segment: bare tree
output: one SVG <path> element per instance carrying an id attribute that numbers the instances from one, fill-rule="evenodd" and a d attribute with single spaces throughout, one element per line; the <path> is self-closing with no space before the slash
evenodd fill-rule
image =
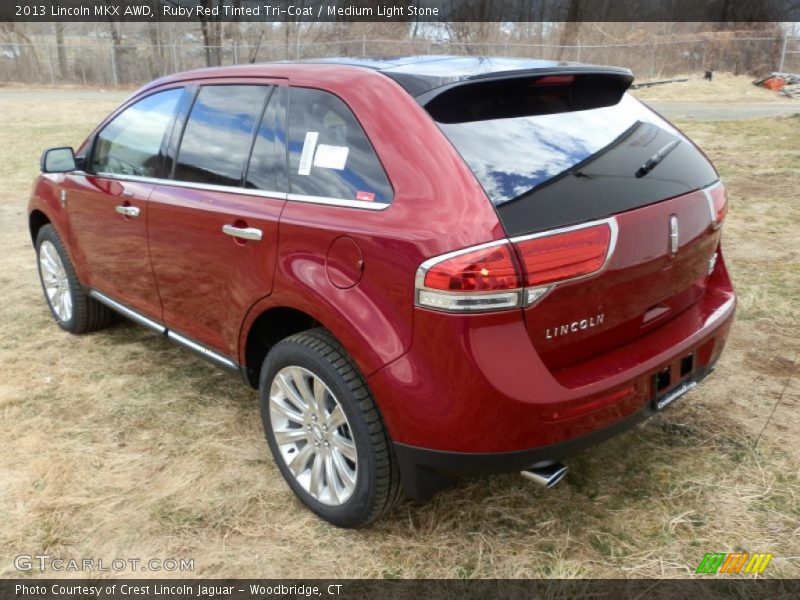
<path id="1" fill-rule="evenodd" d="M 124 72 L 121 68 L 122 58 L 121 45 L 122 47 L 122 35 L 117 24 L 113 20 L 109 20 L 109 28 L 112 41 L 112 52 L 114 75 L 116 79 L 115 83 L 119 84 L 122 80 L 121 73 Z"/>
<path id="2" fill-rule="evenodd" d="M 206 17 L 202 15 L 199 17 L 204 46 L 207 67 L 221 66 L 222 62 L 221 47 L 222 42 L 221 37 L 221 24 L 218 19 Z M 212 8 L 218 5 L 217 0 L 201 0 L 201 4 L 205 10 Z"/>
<path id="3" fill-rule="evenodd" d="M 151 78 L 155 78 L 167 72 L 165 66 L 167 61 L 166 50 L 165 46 L 161 37 L 161 31 L 158 23 L 154 22 L 147 23 L 147 33 L 150 44 L 150 52 L 148 58 L 148 68 Z"/>
<path id="4" fill-rule="evenodd" d="M 0 34 L 5 38 L 21 44 L 17 52 L 16 58 L 14 63 L 18 80 L 22 81 L 29 80 L 30 75 L 34 74 L 34 78 L 41 79 L 42 75 L 42 66 L 35 46 L 27 30 L 30 24 L 9 22 L 0 22 Z"/>
<path id="5" fill-rule="evenodd" d="M 59 71 L 59 76 L 63 79 L 68 77 L 68 67 L 64 42 L 64 23 L 60 21 L 55 23 L 55 34 L 57 55 Z"/>

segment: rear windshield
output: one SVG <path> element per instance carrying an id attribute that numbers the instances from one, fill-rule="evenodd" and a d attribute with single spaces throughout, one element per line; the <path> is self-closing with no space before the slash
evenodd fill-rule
<path id="1" fill-rule="evenodd" d="M 617 104 L 599 108 L 500 118 L 489 112 L 489 118 L 461 119 L 456 122 L 445 122 L 440 118 L 438 124 L 469 166 L 494 204 L 509 235 L 517 235 L 560 227 L 600 218 L 693 191 L 714 182 L 717 178 L 716 172 L 702 154 L 677 130 L 626 93 Z M 429 111 L 436 120 L 436 111 Z"/>

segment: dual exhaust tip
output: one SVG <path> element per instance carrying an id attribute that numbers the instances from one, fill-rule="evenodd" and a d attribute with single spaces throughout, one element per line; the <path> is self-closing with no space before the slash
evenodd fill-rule
<path id="1" fill-rule="evenodd" d="M 560 463 L 553 463 L 542 466 L 534 467 L 521 471 L 521 475 L 525 478 L 544 488 L 548 489 L 553 487 L 564 478 L 568 471 L 568 467 Z"/>

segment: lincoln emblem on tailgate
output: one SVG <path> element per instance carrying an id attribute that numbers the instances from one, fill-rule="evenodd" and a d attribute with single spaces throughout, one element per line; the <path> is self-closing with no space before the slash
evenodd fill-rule
<path id="1" fill-rule="evenodd" d="M 547 329 L 545 336 L 547 340 L 566 335 L 576 332 L 580 330 L 585 330 L 603 324 L 605 316 L 603 312 L 598 315 L 576 321 Z"/>

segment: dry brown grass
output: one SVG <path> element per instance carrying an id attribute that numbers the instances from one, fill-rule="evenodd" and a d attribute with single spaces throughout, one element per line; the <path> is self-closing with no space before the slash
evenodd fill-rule
<path id="1" fill-rule="evenodd" d="M 72 337 L 54 326 L 41 296 L 26 227 L 25 200 L 43 147 L 76 142 L 121 99 L 120 94 L 0 90 L 0 284 L 3 290 L 0 327 L 0 577 L 18 576 L 11 561 L 19 553 L 74 557 L 194 558 L 197 575 L 228 577 L 688 577 L 706 551 L 764 551 L 776 554 L 766 576 L 800 577 L 800 449 L 800 377 L 797 373 L 800 315 L 800 209 L 798 205 L 800 119 L 685 124 L 686 129 L 707 149 L 727 180 L 733 202 L 724 237 L 726 252 L 741 298 L 738 321 L 717 372 L 703 386 L 645 425 L 570 461 L 571 475 L 555 489 L 544 492 L 511 474 L 466 482 L 422 506 L 407 503 L 365 531 L 340 531 L 316 519 L 294 499 L 272 462 L 262 437 L 255 393 L 163 339 L 125 321 L 95 335 Z M 782 393 L 782 398 L 757 447 L 754 443 Z"/>
<path id="2" fill-rule="evenodd" d="M 692 74 L 690 81 L 673 83 L 638 89 L 634 91 L 634 95 L 646 102 L 661 101 L 731 103 L 798 103 L 796 101 L 764 88 L 752 84 L 753 78 L 743 75 L 735 75 L 728 73 L 715 73 L 711 82 L 705 81 Z M 681 78 L 677 76 L 668 79 L 676 79 Z"/>

